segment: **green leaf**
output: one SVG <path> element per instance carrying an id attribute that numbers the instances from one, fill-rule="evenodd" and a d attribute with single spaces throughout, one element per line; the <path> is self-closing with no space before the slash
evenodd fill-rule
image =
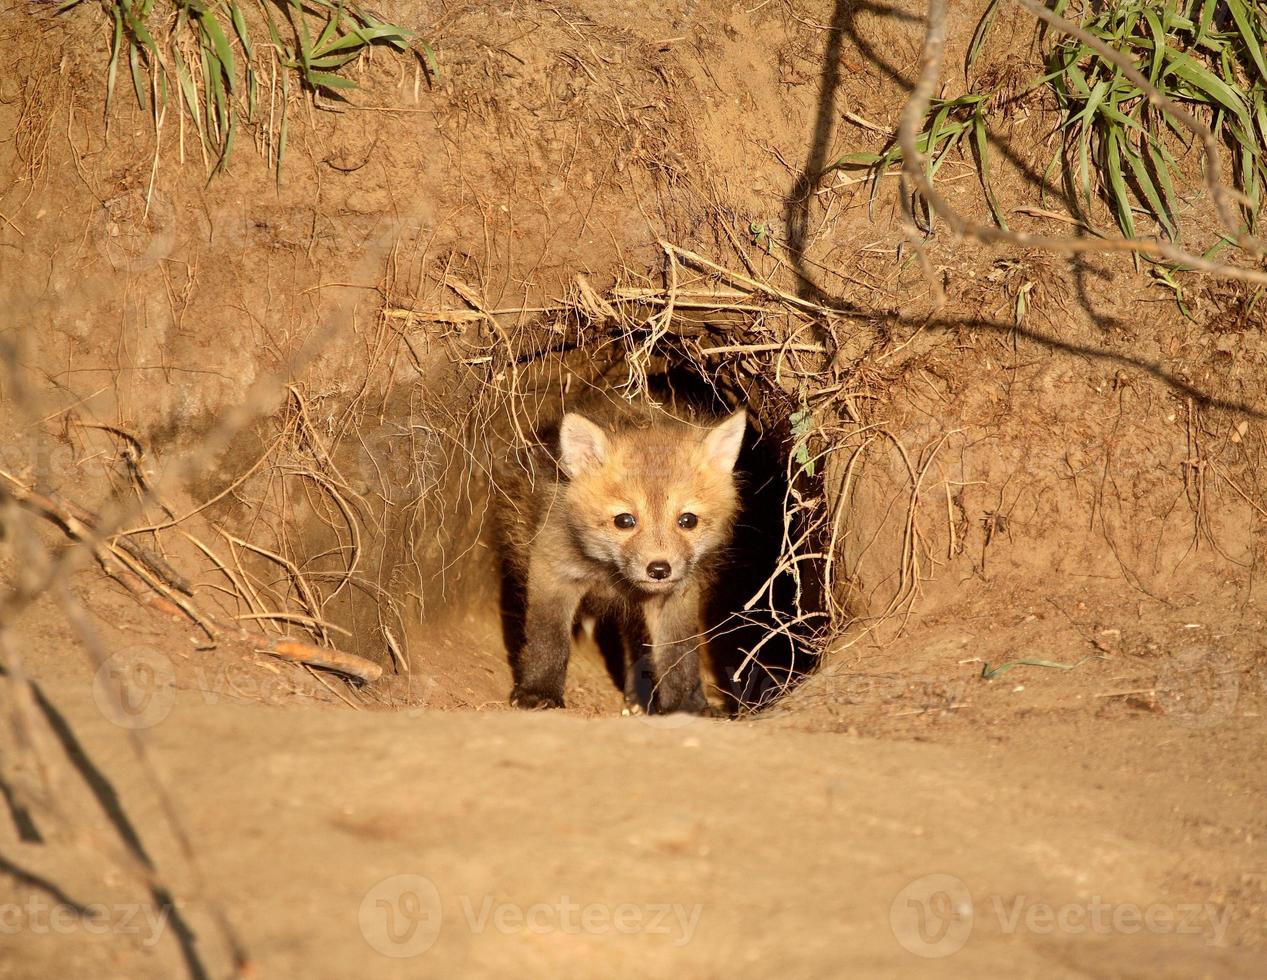
<path id="1" fill-rule="evenodd" d="M 1061 76 L 1073 82 L 1074 92 L 1085 100 L 1090 97 L 1090 86 L 1082 71 L 1078 66 L 1075 59 L 1061 72 Z M 1086 48 L 1079 48 L 1079 57 L 1083 51 L 1090 55 L 1092 49 Z"/>
<path id="2" fill-rule="evenodd" d="M 208 182 L 224 170 L 232 153 L 236 125 L 234 119 L 230 116 L 228 122 L 223 145 L 219 158 L 208 178 Z"/>
<path id="3" fill-rule="evenodd" d="M 1149 269 L 1149 276 L 1153 278 L 1156 283 L 1170 289 L 1174 295 L 1176 306 L 1184 317 L 1195 322 L 1195 319 L 1184 302 L 1183 289 L 1181 285 L 1174 276 L 1175 269 L 1158 264 Z"/>
<path id="4" fill-rule="evenodd" d="M 426 40 L 419 40 L 418 44 L 425 66 L 437 80 L 440 76 L 438 61 L 435 52 L 431 45 Z"/>
<path id="5" fill-rule="evenodd" d="M 1000 676 L 1016 667 L 1023 666 L 1030 666 L 1057 669 L 1066 671 L 1071 670 L 1090 660 L 1099 658 L 1088 656 L 1072 664 L 1068 664 L 1041 659 L 1023 659 L 1003 664 L 991 669 L 988 664 L 983 664 L 981 678 L 987 680 Z"/>
<path id="6" fill-rule="evenodd" d="M 1250 202 L 1250 217 L 1258 210 L 1258 199 L 1257 172 L 1255 151 L 1247 144 L 1242 144 L 1239 149 L 1240 167 L 1240 180 L 1243 191 Z"/>
<path id="7" fill-rule="evenodd" d="M 864 167 L 869 168 L 879 163 L 884 159 L 882 155 L 870 152 L 855 152 L 842 156 L 832 163 L 827 169 Z"/>
<path id="8" fill-rule="evenodd" d="M 1208 260 L 1212 259 L 1229 246 L 1234 243 L 1225 236 L 1221 236 L 1216 242 L 1202 254 L 1202 258 Z"/>
<path id="9" fill-rule="evenodd" d="M 1142 157 L 1134 149 L 1129 142 L 1123 142 L 1122 151 L 1141 190 L 1154 215 L 1163 226 L 1172 240 L 1178 236 L 1166 207 L 1158 193 Z"/>
<path id="10" fill-rule="evenodd" d="M 966 58 L 964 71 L 965 76 L 970 72 L 982 52 L 987 35 L 992 26 L 998 11 L 1000 0 L 991 0 L 984 13 L 977 25 L 970 42 Z"/>
<path id="11" fill-rule="evenodd" d="M 1169 173 L 1173 160 L 1167 161 L 1167 155 L 1163 147 L 1151 140 L 1147 140 L 1144 144 L 1149 154 L 1161 189 L 1167 212 L 1171 215 L 1176 225 L 1171 237 L 1178 239 L 1175 211 L 1176 194 Z"/>
<path id="12" fill-rule="evenodd" d="M 339 17 L 337 13 L 330 17 L 324 26 L 322 31 L 312 48 L 312 52 L 315 53 L 322 50 L 336 31 Z"/>
<path id="13" fill-rule="evenodd" d="M 248 29 L 241 8 L 235 3 L 230 3 L 229 8 L 231 21 L 245 53 L 250 60 L 254 57 Z"/>
<path id="14" fill-rule="evenodd" d="M 334 69 L 339 68 L 354 60 L 360 55 L 360 50 L 339 54 L 315 58 L 309 61 L 309 68 L 330 69 Z"/>
<path id="15" fill-rule="evenodd" d="M 151 53 L 157 62 L 157 45 L 147 28 L 143 20 L 124 8 L 124 21 L 129 33 Z"/>
<path id="16" fill-rule="evenodd" d="M 254 118 L 257 106 L 257 86 L 256 73 L 254 68 L 256 60 L 245 18 L 239 5 L 235 3 L 229 3 L 230 17 L 236 34 L 241 44 L 246 63 L 244 71 L 247 87 L 247 108 L 248 118 Z"/>
<path id="17" fill-rule="evenodd" d="M 105 108 L 108 115 L 116 84 L 118 61 L 122 42 L 123 22 L 117 7 L 112 5 L 110 9 L 113 25 L 110 53 L 107 70 L 107 78 Z"/>
<path id="18" fill-rule="evenodd" d="M 227 88 L 230 93 L 234 90 L 236 72 L 234 58 L 231 47 L 215 15 L 208 13 L 199 17 L 199 22 L 214 49 L 216 58 L 220 64 Z"/>
<path id="19" fill-rule="evenodd" d="M 1090 161 L 1089 163 L 1091 131 L 1090 126 L 1083 126 L 1078 136 L 1079 168 L 1080 186 L 1088 211 L 1090 208 L 1092 191 L 1090 177 Z"/>
<path id="20" fill-rule="evenodd" d="M 1121 139 L 1119 128 L 1115 126 L 1108 130 L 1105 140 L 1105 157 L 1104 164 L 1114 211 L 1124 235 L 1131 238 L 1135 238 L 1135 232 L 1130 202 L 1122 172 L 1120 155 Z"/>
<path id="21" fill-rule="evenodd" d="M 214 59 L 205 41 L 199 48 L 202 65 L 201 77 L 202 81 L 202 103 L 205 108 L 205 124 L 208 144 L 214 144 L 219 137 L 215 127 L 214 102 L 212 91 L 212 80 L 214 68 Z"/>
<path id="22" fill-rule="evenodd" d="M 350 90 L 358 87 L 355 82 L 339 76 L 320 72 L 309 71 L 305 75 L 305 79 L 311 86 L 332 89 Z"/>
<path id="23" fill-rule="evenodd" d="M 979 111 L 973 115 L 972 138 L 978 162 L 980 181 L 993 217 L 997 225 L 1004 230 L 1009 229 L 991 186 L 989 172 L 988 134 L 983 114 Z"/>
<path id="24" fill-rule="evenodd" d="M 1267 61 L 1255 35 L 1251 19 L 1251 14 L 1243 0 L 1226 0 L 1227 7 L 1241 37 L 1242 42 L 1249 53 L 1262 81 L 1267 84 Z M 1252 15 L 1260 19 L 1265 16 L 1260 3 L 1256 12 Z"/>
<path id="25" fill-rule="evenodd" d="M 265 14 L 271 40 L 278 52 L 286 50 L 281 39 L 275 18 L 269 5 L 265 4 L 263 8 Z"/>
<path id="26" fill-rule="evenodd" d="M 1163 62 L 1163 56 L 1166 46 L 1165 32 L 1162 26 L 1160 19 L 1152 8 L 1146 8 L 1143 13 L 1153 37 L 1153 50 L 1148 75 L 1150 81 L 1156 84 Z"/>
<path id="27" fill-rule="evenodd" d="M 369 28 L 357 28 L 351 33 L 342 37 L 330 44 L 323 46 L 319 45 L 318 50 L 321 55 L 326 55 L 348 48 L 359 49 L 377 41 L 395 38 L 403 41 L 406 36 L 402 29 L 392 25 L 384 25 L 379 27 Z"/>
<path id="28" fill-rule="evenodd" d="M 932 154 L 929 153 L 929 149 L 935 147 L 942 137 L 941 130 L 952 108 L 949 104 L 944 103 L 938 108 L 926 130 L 927 135 L 923 152 L 926 158 L 925 165 L 927 175 L 931 180 L 934 170 Z"/>
<path id="29" fill-rule="evenodd" d="M 807 407 L 803 407 L 789 417 L 795 442 L 793 452 L 793 457 L 806 475 L 812 478 L 815 474 L 815 462 L 808 449 L 808 437 L 813 431 L 814 425 L 811 411 Z"/>
<path id="30" fill-rule="evenodd" d="M 1141 134 L 1146 134 L 1147 130 L 1138 120 L 1123 113 L 1112 104 L 1103 104 L 1100 108 L 1101 115 L 1125 128 L 1135 129 Z"/>
<path id="31" fill-rule="evenodd" d="M 176 73 L 179 90 L 192 117 L 200 140 L 205 148 L 206 144 L 206 135 L 203 127 L 197 93 L 191 74 L 185 61 L 178 48 L 174 45 L 172 49 L 174 68 Z"/>
<path id="32" fill-rule="evenodd" d="M 1197 63 L 1188 55 L 1175 53 L 1170 57 L 1165 71 L 1174 73 L 1245 122 L 1245 128 L 1249 128 L 1246 106 L 1238 93 L 1225 82 Z"/>
<path id="33" fill-rule="evenodd" d="M 954 149 L 963 133 L 967 131 L 970 126 L 969 122 L 956 122 L 944 127 L 938 135 L 939 150 L 931 159 L 928 170 L 930 178 L 935 174 L 948 154 Z"/>
<path id="34" fill-rule="evenodd" d="M 1256 88 L 1253 93 L 1253 114 L 1258 130 L 1260 146 L 1267 142 L 1267 90 L 1260 88 Z"/>
<path id="35" fill-rule="evenodd" d="M 1203 0 L 1200 10 L 1195 38 L 1195 43 L 1200 44 L 1203 39 L 1208 33 L 1213 17 L 1217 0 Z"/>
<path id="36" fill-rule="evenodd" d="M 136 97 L 138 104 L 143 110 L 148 108 L 149 102 L 147 95 L 140 62 L 139 49 L 136 44 L 128 44 L 128 58 L 130 71 Z"/>
<path id="37" fill-rule="evenodd" d="M 1061 160 L 1062 154 L 1062 147 L 1058 146 L 1044 171 L 1040 189 L 1040 203 L 1045 204 L 1048 180 L 1052 171 Z M 1068 174 L 1067 168 L 1063 171 Z"/>
<path id="38" fill-rule="evenodd" d="M 1082 110 L 1070 120 L 1070 123 L 1081 127 L 1085 130 L 1090 127 L 1094 120 L 1094 116 L 1105 96 L 1109 91 L 1109 85 L 1108 81 L 1100 80 L 1089 93 L 1087 100 Z"/>
<path id="39" fill-rule="evenodd" d="M 210 81 L 210 86 L 212 98 L 208 105 L 208 116 L 211 116 L 211 109 L 214 104 L 217 129 L 217 138 L 222 143 L 225 138 L 228 127 L 229 107 L 224 88 L 224 84 L 219 71 L 212 70 Z M 214 59 L 208 59 L 214 66 Z"/>

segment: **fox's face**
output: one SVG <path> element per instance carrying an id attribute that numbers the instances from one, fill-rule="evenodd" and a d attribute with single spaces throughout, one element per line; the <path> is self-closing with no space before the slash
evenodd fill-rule
<path id="1" fill-rule="evenodd" d="M 565 492 L 570 530 L 584 555 L 611 568 L 631 585 L 648 594 L 671 592 L 690 579 L 702 557 L 728 542 L 738 502 L 733 471 L 745 431 L 746 414 L 741 410 L 713 427 L 696 427 L 670 419 L 643 427 L 608 431 L 575 412 L 565 415 L 560 426 L 560 465 L 569 478 Z"/>

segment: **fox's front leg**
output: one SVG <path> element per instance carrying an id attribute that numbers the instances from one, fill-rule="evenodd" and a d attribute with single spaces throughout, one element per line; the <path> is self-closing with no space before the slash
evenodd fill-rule
<path id="1" fill-rule="evenodd" d="M 530 567 L 527 585 L 527 603 L 524 647 L 519 656 L 516 671 L 516 683 L 509 700 L 513 706 L 526 709 L 563 707 L 565 678 L 571 647 L 573 622 L 584 591 L 574 584 L 560 581 L 548 568 Z"/>
<path id="2" fill-rule="evenodd" d="M 656 680 L 654 708 L 657 713 L 685 712 L 695 714 L 713 713 L 703 691 L 700 675 L 699 650 L 704 641 L 701 611 L 701 598 L 698 588 L 689 588 L 664 598 L 651 600 L 644 607 Z"/>
<path id="3" fill-rule="evenodd" d="M 621 640 L 624 658 L 624 694 L 625 706 L 623 713 L 627 715 L 639 715 L 650 711 L 655 691 L 656 674 L 646 625 L 641 610 L 626 610 L 620 625 Z"/>

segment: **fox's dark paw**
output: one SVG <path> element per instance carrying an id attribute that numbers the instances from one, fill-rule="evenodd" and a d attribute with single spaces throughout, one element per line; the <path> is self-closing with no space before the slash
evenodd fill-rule
<path id="1" fill-rule="evenodd" d="M 531 691 L 516 687 L 512 692 L 510 698 L 510 704 L 514 707 L 526 710 L 544 710 L 564 707 L 563 698 L 559 696 Z"/>

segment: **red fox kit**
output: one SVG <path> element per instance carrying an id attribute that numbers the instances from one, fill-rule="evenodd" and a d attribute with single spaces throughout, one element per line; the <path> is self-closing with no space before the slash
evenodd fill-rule
<path id="1" fill-rule="evenodd" d="M 501 511 L 508 569 L 524 603 L 521 648 L 512 652 L 515 680 L 510 703 L 526 709 L 561 707 L 574 623 L 579 614 L 610 617 L 625 640 L 626 699 L 636 708 L 636 672 L 629 664 L 648 664 L 653 691 L 645 707 L 653 712 L 709 712 L 701 684 L 698 651 L 703 642 L 703 608 L 713 559 L 728 545 L 739 501 L 734 472 L 747 420 L 742 410 L 713 425 L 697 425 L 649 408 L 604 409 L 564 415 L 558 426 L 557 444 L 536 450 L 527 466 L 514 467 L 499 483 L 506 492 Z"/>

